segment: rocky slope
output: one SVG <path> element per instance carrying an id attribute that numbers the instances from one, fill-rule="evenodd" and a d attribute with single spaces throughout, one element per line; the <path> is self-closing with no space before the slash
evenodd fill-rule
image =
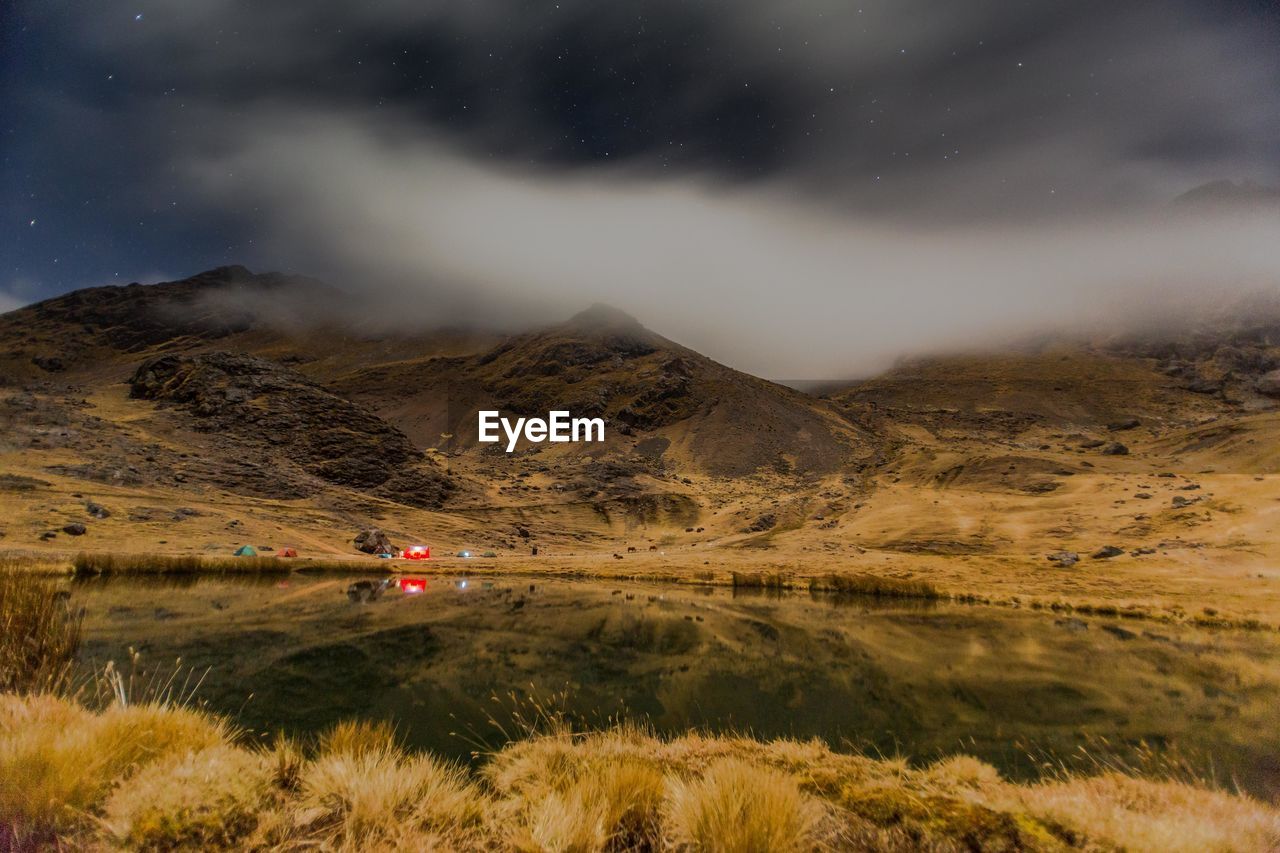
<path id="1" fill-rule="evenodd" d="M 453 487 L 448 475 L 424 457 L 402 432 L 343 398 L 325 390 L 294 371 L 266 359 L 222 352 L 212 352 L 191 356 L 164 355 L 149 359 L 138 367 L 130 382 L 130 397 L 173 404 L 190 417 L 196 431 L 215 434 L 242 459 L 249 453 L 264 466 L 277 466 L 284 459 L 327 483 L 383 494 L 410 505 L 428 508 L 439 507 Z"/>

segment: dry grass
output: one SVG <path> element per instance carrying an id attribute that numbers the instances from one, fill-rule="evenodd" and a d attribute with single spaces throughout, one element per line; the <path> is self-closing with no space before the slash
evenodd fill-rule
<path id="1" fill-rule="evenodd" d="M 175 556 L 129 553 L 98 553 L 80 552 L 72 561 L 73 572 L 80 575 L 117 574 L 147 575 L 218 574 L 261 574 L 286 573 L 296 570 L 347 572 L 374 570 L 387 571 L 386 565 L 373 565 L 368 562 L 278 557 L 274 556 L 214 557 L 193 555 Z"/>
<path id="2" fill-rule="evenodd" d="M 796 777 L 735 758 L 725 758 L 713 763 L 699 778 L 671 780 L 662 813 L 667 841 L 677 848 L 712 849 L 733 853 L 767 853 L 771 851 L 796 851 L 812 849 L 818 840 L 824 810 L 817 800 L 802 793 Z"/>
<path id="3" fill-rule="evenodd" d="M 338 849 L 353 849 L 393 842 L 406 831 L 427 835 L 433 831 L 464 837 L 476 829 L 483 816 L 483 799 L 462 770 L 425 755 L 410 756 L 388 743 L 381 746 L 362 744 L 354 751 L 323 752 L 301 770 L 298 800 L 291 805 L 294 827 L 301 827 L 307 835 L 319 834 Z"/>
<path id="4" fill-rule="evenodd" d="M 227 745 L 232 733 L 225 723 L 195 710 L 163 705 L 114 706 L 95 714 L 69 701 L 46 695 L 23 697 L 3 694 L 0 698 L 0 814 L 13 815 L 19 832 L 35 837 L 81 828 L 86 814 L 100 812 L 111 789 L 149 764 L 204 749 Z"/>
<path id="5" fill-rule="evenodd" d="M 507 841 L 519 850 L 559 850 L 648 849 L 660 833 L 659 809 L 668 783 L 662 766 L 636 748 L 646 738 L 634 729 L 619 729 L 595 742 L 600 748 L 584 749 L 571 733 L 564 729 L 514 743 L 493 756 L 482 775 L 498 798 Z"/>
<path id="6" fill-rule="evenodd" d="M 832 573 L 819 577 L 811 578 L 809 585 L 811 591 L 832 592 L 842 594 L 892 598 L 911 598 L 933 600 L 945 597 L 933 584 L 923 580 L 891 578 L 867 574 L 838 574 Z"/>
<path id="7" fill-rule="evenodd" d="M 65 685 L 81 641 L 81 621 L 79 615 L 69 612 L 65 596 L 59 595 L 47 579 L 17 569 L 7 564 L 0 564 L 0 692 L 56 691 Z"/>
<path id="8" fill-rule="evenodd" d="M 231 848 L 257 826 L 259 813 L 270 803 L 272 779 L 268 757 L 224 743 L 198 750 L 170 755 L 145 767 L 113 792 L 103 807 L 102 834 L 114 844 L 130 850 L 154 850 Z"/>
<path id="9" fill-rule="evenodd" d="M 794 580 L 790 575 L 780 572 L 746 572 L 732 571 L 731 576 L 732 586 L 736 588 L 753 589 L 782 590 L 794 588 Z"/>
<path id="10" fill-rule="evenodd" d="M 283 739 L 267 750 L 240 746 L 224 722 L 174 706 L 111 707 L 98 714 L 51 696 L 0 697 L 0 814 L 10 815 L 21 840 L 77 846 L 137 849 L 468 849 L 586 851 L 627 850 L 1058 850 L 1265 851 L 1280 847 L 1280 809 L 1192 782 L 1146 780 L 1112 771 L 1022 785 L 1005 782 L 989 765 L 960 755 L 925 767 L 832 752 L 822 743 L 690 735 L 667 741 L 631 727 L 577 735 L 563 729 L 509 744 L 489 757 L 477 776 L 428 756 L 403 752 L 385 726 L 346 723 L 319 739 L 311 751 Z"/>

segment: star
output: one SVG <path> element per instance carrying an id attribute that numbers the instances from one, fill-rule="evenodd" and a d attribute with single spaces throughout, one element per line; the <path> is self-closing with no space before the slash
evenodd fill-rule
<path id="1" fill-rule="evenodd" d="M 140 21 L 144 18 L 142 13 L 139 13 L 135 15 L 135 21 Z"/>

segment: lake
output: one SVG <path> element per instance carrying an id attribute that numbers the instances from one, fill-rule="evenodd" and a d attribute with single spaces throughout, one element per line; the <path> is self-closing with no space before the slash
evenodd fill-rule
<path id="1" fill-rule="evenodd" d="M 408 745 L 461 759 L 502 744 L 537 707 L 553 709 L 591 726 L 622 718 L 645 721 L 661 732 L 740 731 L 762 736 L 822 737 L 834 746 L 923 760 L 957 752 L 977 755 L 1016 779 L 1035 778 L 1046 760 L 1077 761 L 1082 753 L 1133 764 L 1151 749 L 1199 773 L 1271 798 L 1280 790 L 1280 643 L 1275 633 L 1208 630 L 1160 623 L 964 605 L 881 601 L 806 594 L 750 594 L 723 588 L 512 577 L 429 577 L 396 582 L 376 596 L 347 593 L 351 583 L 381 579 L 296 574 L 272 577 L 100 578 L 69 582 L 72 604 L 85 610 L 84 674 L 112 661 L 127 671 L 131 648 L 137 652 L 138 681 L 196 673 L 195 700 L 234 718 L 252 737 L 269 739 L 276 730 L 305 735 L 346 717 L 392 720 Z"/>

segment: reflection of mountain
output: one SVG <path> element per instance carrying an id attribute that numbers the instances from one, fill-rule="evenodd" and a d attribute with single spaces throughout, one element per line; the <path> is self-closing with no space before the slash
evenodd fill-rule
<path id="1" fill-rule="evenodd" d="M 1280 211 L 1280 188 L 1263 186 L 1250 181 L 1236 182 L 1224 179 L 1210 182 L 1194 188 L 1177 197 L 1174 201 L 1176 207 L 1187 210 L 1240 209 L 1254 209 Z"/>
<path id="2" fill-rule="evenodd" d="M 662 732 L 746 730 L 762 737 L 810 737 L 923 759 L 963 747 L 1015 774 L 1031 771 L 1020 743 L 1067 755 L 1081 745 L 1084 730 L 1122 744 L 1155 738 L 1240 779 L 1252 791 L 1273 783 L 1280 736 L 1264 723 L 1280 694 L 1280 676 L 1268 667 L 1276 643 L 1264 635 L 1215 634 L 1212 664 L 1206 663 L 1205 633 L 1175 625 L 1144 633 L 1138 625 L 1095 616 L 1053 618 L 999 609 L 943 605 L 928 610 L 894 606 L 861 608 L 848 598 L 840 606 L 794 594 L 766 600 L 656 585 L 543 582 L 531 593 L 526 583 L 497 579 L 492 589 L 460 590 L 434 579 L 420 596 L 385 595 L 373 604 L 352 604 L 343 592 L 347 579 L 295 579 L 286 590 L 221 582 L 197 585 L 175 600 L 166 590 L 121 582 L 75 593 L 89 611 L 87 632 L 99 657 L 142 643 L 150 666 L 163 667 L 177 657 L 206 675 L 199 695 L 218 709 L 238 713 L 251 730 L 317 730 L 347 716 L 391 717 L 410 744 L 466 759 L 478 735 L 494 744 L 502 739 L 491 718 L 510 728 L 513 707 L 530 713 L 532 700 L 597 726 L 611 717 L 641 715 Z M 1260 733 L 1245 744 L 1237 735 L 1245 728 Z M 164 621 L 153 618 L 158 606 L 171 614 Z"/>

